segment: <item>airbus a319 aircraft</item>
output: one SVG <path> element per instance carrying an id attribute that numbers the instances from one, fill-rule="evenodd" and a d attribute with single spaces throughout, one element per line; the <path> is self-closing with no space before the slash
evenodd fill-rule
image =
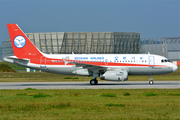
<path id="1" fill-rule="evenodd" d="M 89 83 L 92 85 L 96 85 L 98 82 L 96 78 L 100 77 L 101 80 L 116 81 L 128 81 L 128 75 L 149 75 L 149 85 L 154 83 L 152 80 L 151 75 L 164 74 L 171 73 L 177 70 L 178 67 L 172 63 L 166 58 L 162 56 L 151 54 L 72 54 L 47 54 L 43 53 L 39 50 L 33 44 L 29 39 L 18 26 L 17 24 L 7 24 L 8 29 L 14 53 L 15 56 L 9 56 L 4 58 L 4 61 L 18 65 L 26 67 L 53 73 L 61 74 L 76 75 L 93 76 Z"/>

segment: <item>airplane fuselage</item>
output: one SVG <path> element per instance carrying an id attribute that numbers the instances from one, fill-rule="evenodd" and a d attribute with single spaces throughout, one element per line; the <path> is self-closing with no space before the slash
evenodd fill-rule
<path id="1" fill-rule="evenodd" d="M 72 74 L 86 75 L 91 76 L 92 74 L 82 67 L 81 66 L 79 67 L 72 63 L 79 63 L 104 67 L 105 72 L 106 71 L 112 69 L 122 69 L 127 70 L 129 75 L 150 75 L 165 74 L 173 72 L 176 67 L 174 64 L 167 61 L 166 62 L 162 62 L 162 60 L 167 60 L 167 58 L 158 55 L 150 54 L 63 54 L 59 55 L 53 54 L 43 54 L 46 55 L 39 58 L 32 58 L 29 62 L 24 64 L 23 62 L 14 62 L 17 64 L 22 66 L 36 69 L 48 72 L 60 74 L 69 74 L 74 75 Z M 80 71 L 79 72 L 79 73 L 76 72 Z"/>
<path id="2" fill-rule="evenodd" d="M 150 75 L 150 79 L 149 84 L 153 84 L 151 77 L 151 75 L 171 73 L 177 70 L 177 66 L 169 61 L 168 59 L 162 56 L 151 54 L 72 54 L 47 54 L 43 53 L 37 48 L 33 44 L 26 35 L 22 31 L 17 24 L 7 24 L 9 32 L 14 53 L 15 56 L 4 57 L 4 61 L 19 65 L 26 67 L 44 71 L 54 73 L 60 74 L 77 75 L 82 75 L 93 76 L 93 78 L 90 82 L 91 85 L 96 85 L 98 82 L 96 78 L 99 77 L 103 80 L 118 81 L 124 81 L 128 80 L 128 75 Z"/>

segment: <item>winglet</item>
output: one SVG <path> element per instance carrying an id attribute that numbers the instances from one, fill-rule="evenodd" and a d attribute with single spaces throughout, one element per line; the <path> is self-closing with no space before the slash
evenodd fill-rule
<path id="1" fill-rule="evenodd" d="M 14 53 L 15 56 L 20 59 L 24 59 L 39 58 L 43 55 L 42 54 L 33 44 L 29 39 L 19 27 L 17 24 L 7 24 L 8 29 L 11 41 L 12 46 Z"/>

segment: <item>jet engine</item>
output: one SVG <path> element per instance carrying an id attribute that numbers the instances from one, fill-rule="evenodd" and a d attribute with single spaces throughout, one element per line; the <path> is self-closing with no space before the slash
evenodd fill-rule
<path id="1" fill-rule="evenodd" d="M 101 80 L 116 81 L 127 81 L 128 79 L 128 72 L 124 70 L 119 70 L 117 71 L 108 71 L 106 72 L 102 75 L 100 77 Z"/>

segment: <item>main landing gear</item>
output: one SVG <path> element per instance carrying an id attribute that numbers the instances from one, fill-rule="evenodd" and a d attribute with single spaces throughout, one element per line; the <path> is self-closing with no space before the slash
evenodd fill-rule
<path id="1" fill-rule="evenodd" d="M 153 81 L 151 75 L 149 75 L 149 84 L 151 85 L 155 83 Z"/>
<path id="2" fill-rule="evenodd" d="M 98 81 L 97 79 L 92 79 L 90 82 L 91 85 L 97 85 Z"/>
<path id="3" fill-rule="evenodd" d="M 96 78 L 98 77 L 98 73 L 96 72 L 93 73 L 93 78 L 90 82 L 91 85 L 97 85 L 98 81 Z"/>

